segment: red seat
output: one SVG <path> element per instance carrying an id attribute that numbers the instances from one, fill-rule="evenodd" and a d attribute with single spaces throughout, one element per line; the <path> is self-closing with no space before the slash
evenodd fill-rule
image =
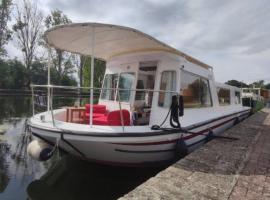
<path id="1" fill-rule="evenodd" d="M 105 115 L 107 114 L 97 113 L 93 113 L 93 118 L 101 117 Z M 91 113 L 85 113 L 85 117 L 88 118 L 89 121 L 90 114 Z"/>
<path id="2" fill-rule="evenodd" d="M 104 105 L 93 105 L 93 119 L 99 117 L 104 117 L 102 116 L 106 115 L 106 106 Z M 89 123 L 90 111 L 90 104 L 85 104 L 84 120 L 85 123 Z"/>
<path id="3" fill-rule="evenodd" d="M 123 125 L 126 126 L 130 126 L 130 114 L 128 110 L 122 109 L 124 110 L 116 110 L 108 113 L 108 115 L 100 116 L 102 117 L 93 118 L 93 124 L 96 125 L 103 125 L 116 126 L 120 126 L 122 125 L 121 120 L 121 111 L 122 113 L 123 121 Z"/>
<path id="4" fill-rule="evenodd" d="M 93 113 L 98 113 L 105 114 L 106 112 L 106 106 L 104 105 L 100 105 L 96 104 L 98 105 L 93 105 Z M 90 113 L 90 104 L 85 104 L 85 111 L 86 113 Z"/>

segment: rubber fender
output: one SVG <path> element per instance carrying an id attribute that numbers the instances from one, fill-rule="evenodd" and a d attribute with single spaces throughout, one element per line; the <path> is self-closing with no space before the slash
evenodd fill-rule
<path id="1" fill-rule="evenodd" d="M 52 147 L 48 144 L 40 140 L 33 140 L 32 142 L 28 144 L 27 149 L 27 153 L 34 159 L 40 161 L 45 161 L 51 158 L 52 154 Z"/>
<path id="2" fill-rule="evenodd" d="M 188 148 L 183 138 L 180 138 L 177 142 L 175 146 L 175 158 L 178 159 L 185 157 L 188 153 Z"/>
<path id="3" fill-rule="evenodd" d="M 207 141 L 205 142 L 208 142 L 213 139 L 214 135 L 213 131 L 211 129 L 207 135 L 205 140 Z"/>
<path id="4" fill-rule="evenodd" d="M 238 124 L 240 121 L 238 117 L 236 117 L 233 124 L 234 125 Z"/>

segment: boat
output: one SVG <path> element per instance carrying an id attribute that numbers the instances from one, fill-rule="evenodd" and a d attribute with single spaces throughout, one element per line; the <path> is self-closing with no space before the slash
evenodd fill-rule
<path id="1" fill-rule="evenodd" d="M 85 160 L 110 165 L 139 166 L 156 165 L 168 162 L 184 156 L 195 146 L 214 137 L 235 124 L 249 116 L 251 108 L 242 106 L 241 101 L 241 89 L 231 86 L 216 82 L 214 76 L 212 67 L 142 32 L 132 28 L 109 24 L 93 23 L 75 23 L 53 27 L 45 32 L 45 38 L 48 45 L 58 49 L 91 57 L 91 71 L 94 71 L 94 57 L 106 61 L 106 68 L 102 88 L 93 88 L 93 73 L 91 73 L 91 81 L 89 89 L 90 97 L 90 103 L 72 108 L 66 108 L 52 109 L 53 90 L 68 88 L 81 88 L 83 87 L 58 86 L 50 84 L 50 70 L 48 70 L 48 85 L 32 85 L 32 94 L 36 88 L 47 88 L 47 111 L 36 114 L 33 105 L 33 115 L 28 122 L 32 134 L 38 139 L 30 143 L 27 150 L 30 155 L 38 160 L 45 160 L 49 158 L 56 147 Z M 98 102 L 94 104 L 93 94 L 96 89 L 100 91 Z M 70 120 L 70 113 L 74 111 L 78 112 L 77 116 L 78 120 Z"/>
<path id="2" fill-rule="evenodd" d="M 266 106 L 269 100 L 269 90 L 261 88 L 257 88 L 253 87 L 254 88 L 241 88 L 242 92 L 242 101 L 244 106 L 252 107 L 251 108 L 252 113 L 256 112 Z"/>

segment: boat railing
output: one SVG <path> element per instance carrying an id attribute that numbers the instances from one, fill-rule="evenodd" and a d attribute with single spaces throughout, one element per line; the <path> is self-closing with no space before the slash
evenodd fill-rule
<path id="1" fill-rule="evenodd" d="M 109 90 L 110 91 L 114 91 L 116 97 L 114 101 L 118 105 L 120 112 L 121 121 L 121 125 L 124 132 L 124 121 L 122 111 L 126 106 L 130 102 L 124 102 L 121 98 L 121 92 L 126 91 L 130 93 L 130 96 L 135 95 L 135 99 L 138 94 L 144 96 L 151 93 L 153 98 L 155 94 L 165 94 L 169 93 L 172 95 L 179 95 L 179 92 L 166 90 L 142 89 L 134 89 L 112 88 L 85 87 L 75 86 L 71 86 L 49 85 L 31 85 L 32 97 L 32 113 L 34 118 L 36 114 L 42 112 L 46 112 L 46 111 L 50 113 L 51 119 L 47 120 L 42 118 L 43 121 L 51 121 L 55 127 L 55 116 L 54 110 L 59 107 L 72 106 L 77 103 L 76 107 L 80 107 L 81 104 L 85 104 L 89 102 L 91 92 L 92 90 L 95 97 L 95 101 L 99 99 L 101 92 Z M 72 96 L 73 101 L 69 101 L 66 106 L 60 103 L 59 104 L 59 100 L 66 100 Z M 89 120 L 91 125 L 93 117 L 93 108 L 94 107 L 90 106 L 90 115 Z M 60 90 L 69 90 L 69 92 L 60 92 Z M 152 107 L 148 107 L 148 111 L 151 111 Z M 144 97 L 140 100 L 145 101 Z"/>

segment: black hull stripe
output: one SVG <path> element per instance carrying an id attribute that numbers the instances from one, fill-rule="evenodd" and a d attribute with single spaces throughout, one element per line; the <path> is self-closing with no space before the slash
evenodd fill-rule
<path id="1" fill-rule="evenodd" d="M 119 149 L 115 149 L 115 151 L 127 153 L 156 153 L 171 152 L 175 150 L 173 149 L 169 149 L 161 150 L 157 150 L 145 151 L 141 151 L 129 150 Z"/>
<path id="2" fill-rule="evenodd" d="M 98 134 L 82 133 L 75 133 L 71 131 L 63 130 L 62 131 L 52 130 L 48 128 L 45 127 L 43 128 L 38 127 L 30 124 L 30 127 L 45 131 L 48 131 L 61 134 L 62 133 L 69 135 L 82 136 L 102 137 L 148 137 L 162 135 L 168 134 L 172 134 L 179 133 L 179 131 L 178 129 L 174 130 L 166 130 L 150 132 L 140 133 L 135 132 L 123 133 L 116 133 L 115 135 L 111 134 L 103 133 Z M 227 115 L 205 122 L 201 123 L 197 125 L 197 124 L 186 127 L 183 127 L 188 130 L 190 130 L 189 131 L 194 129 L 208 124 L 225 118 L 241 113 L 245 113 L 242 115 L 249 114 L 250 111 L 248 110 L 244 110 L 246 111 L 242 111 Z"/>

